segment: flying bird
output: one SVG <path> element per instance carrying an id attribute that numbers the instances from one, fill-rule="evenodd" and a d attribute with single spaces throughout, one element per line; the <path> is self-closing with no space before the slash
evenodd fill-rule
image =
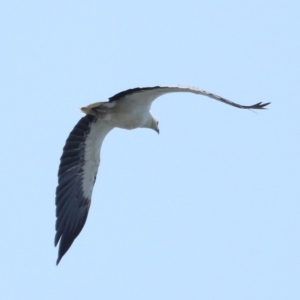
<path id="1" fill-rule="evenodd" d="M 87 115 L 81 118 L 69 135 L 66 141 L 60 161 L 58 173 L 58 185 L 56 189 L 56 224 L 55 247 L 59 243 L 58 257 L 56 263 L 57 265 L 68 250 L 81 231 L 86 221 L 90 207 L 93 187 L 95 182 L 98 168 L 100 161 L 100 151 L 102 143 L 106 135 L 115 127 L 126 129 L 145 128 L 151 129 L 159 133 L 158 120 L 151 114 L 150 109 L 153 101 L 164 94 L 178 92 L 187 92 L 206 96 L 229 105 L 242 109 L 264 109 L 269 103 L 264 103 L 260 102 L 256 104 L 248 106 L 241 105 L 219 96 L 197 88 L 185 86 L 153 86 L 155 87 L 134 88 L 123 91 L 109 98 L 107 102 L 97 102 L 81 108 L 81 111 Z"/>

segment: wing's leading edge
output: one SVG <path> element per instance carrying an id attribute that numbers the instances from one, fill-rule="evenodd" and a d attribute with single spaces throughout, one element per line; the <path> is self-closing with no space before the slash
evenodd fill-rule
<path id="1" fill-rule="evenodd" d="M 217 95 L 195 87 L 183 86 L 155 86 L 153 87 L 135 88 L 126 90 L 119 93 L 109 98 L 109 102 L 117 101 L 121 100 L 125 98 L 130 99 L 137 101 L 141 101 L 145 100 L 152 101 L 161 96 L 168 93 L 179 92 L 187 92 L 201 95 L 209 97 L 213 99 L 235 107 L 242 109 L 264 109 L 271 102 L 265 103 L 260 102 L 249 106 L 239 104 Z"/>

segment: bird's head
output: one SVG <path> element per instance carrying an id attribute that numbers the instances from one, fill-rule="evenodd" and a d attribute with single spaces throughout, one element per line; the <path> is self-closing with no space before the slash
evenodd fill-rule
<path id="1" fill-rule="evenodd" d="M 159 126 L 158 128 L 159 121 L 155 118 L 152 116 L 152 120 L 151 125 L 149 128 L 153 129 L 155 131 L 159 134 Z"/>

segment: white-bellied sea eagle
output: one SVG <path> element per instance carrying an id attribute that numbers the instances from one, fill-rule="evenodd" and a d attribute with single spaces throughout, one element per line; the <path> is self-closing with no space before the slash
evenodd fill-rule
<path id="1" fill-rule="evenodd" d="M 241 105 L 216 95 L 197 88 L 185 86 L 156 86 L 130 89 L 121 92 L 109 98 L 107 102 L 99 102 L 80 108 L 86 115 L 81 118 L 69 135 L 66 141 L 60 161 L 58 176 L 58 185 L 56 189 L 56 225 L 55 246 L 59 245 L 57 264 L 68 250 L 81 231 L 86 221 L 91 202 L 92 192 L 95 181 L 100 160 L 100 151 L 102 143 L 106 135 L 115 127 L 127 129 L 144 128 L 152 129 L 159 134 L 158 121 L 151 114 L 150 109 L 153 101 L 160 96 L 168 93 L 181 92 L 187 92 L 206 96 L 232 106 L 243 109 L 263 109 L 270 103 L 264 103 L 260 102 L 256 104 L 248 106 Z"/>

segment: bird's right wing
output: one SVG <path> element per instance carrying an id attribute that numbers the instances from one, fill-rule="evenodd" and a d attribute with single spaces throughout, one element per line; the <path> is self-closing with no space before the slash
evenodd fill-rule
<path id="1" fill-rule="evenodd" d="M 179 86 L 158 86 L 137 88 L 129 89 L 121 92 L 109 98 L 109 102 L 123 101 L 121 100 L 126 99 L 134 102 L 138 105 L 146 105 L 150 106 L 152 102 L 157 98 L 161 96 L 169 93 L 180 92 L 186 92 L 206 96 L 229 105 L 239 108 L 244 109 L 264 109 L 271 102 L 265 103 L 260 102 L 253 105 L 248 106 L 239 104 L 227 99 L 217 95 L 195 87 L 185 86 L 177 85 Z M 145 102 L 146 104 L 140 103 Z"/>
<path id="2" fill-rule="evenodd" d="M 59 242 L 59 249 L 58 253 L 57 264 L 68 250 L 77 236 L 81 231 L 86 221 L 91 201 L 92 192 L 95 181 L 100 160 L 100 151 L 103 140 L 107 134 L 112 128 L 102 121 L 92 115 L 86 115 L 78 122 L 68 137 L 64 146 L 58 173 L 58 185 L 56 191 L 56 224 L 55 247 Z"/>

